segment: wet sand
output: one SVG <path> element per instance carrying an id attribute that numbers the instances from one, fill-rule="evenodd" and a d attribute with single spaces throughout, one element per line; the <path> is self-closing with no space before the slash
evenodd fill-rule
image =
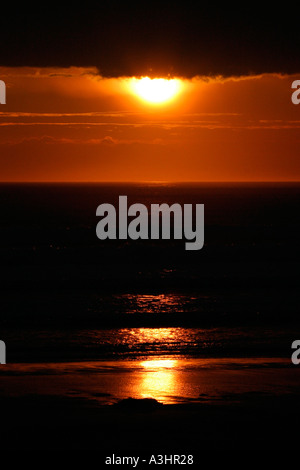
<path id="1" fill-rule="evenodd" d="M 231 401 L 236 401 L 236 397 L 252 395 L 275 396 L 291 393 L 296 394 L 300 391 L 299 371 L 289 358 L 270 358 L 266 357 L 254 358 L 187 358 L 175 356 L 152 356 L 145 360 L 137 359 L 133 360 L 97 361 L 9 364 L 0 367 L 0 378 L 1 382 L 0 397 L 46 397 L 75 398 L 96 401 L 96 405 L 112 405 L 121 400 L 131 397 L 137 399 L 152 398 L 163 404 L 213 403 L 231 397 Z"/>
<path id="2" fill-rule="evenodd" d="M 287 360 L 261 358 L 251 359 L 236 358 L 224 360 L 210 359 L 184 360 L 158 359 L 150 361 L 127 361 L 79 363 L 5 365 L 1 370 L 1 442 L 5 449 L 77 449 L 96 449 L 100 460 L 109 455 L 176 454 L 192 454 L 198 458 L 208 449 L 289 449 L 298 444 L 298 430 L 300 422 L 299 381 L 299 370 Z"/>
<path id="3" fill-rule="evenodd" d="M 5 449 L 43 449 L 47 450 L 62 449 L 96 449 L 100 460 L 113 453 L 121 455 L 136 455 L 162 453 L 189 453 L 198 458 L 208 449 L 290 449 L 298 444 L 298 433 L 300 413 L 299 401 L 297 396 L 274 397 L 262 396 L 248 394 L 240 397 L 240 401 L 234 404 L 225 399 L 215 404 L 192 404 L 149 406 L 143 402 L 127 403 L 122 406 L 114 405 L 99 405 L 96 401 L 74 398 L 61 398 L 52 396 L 13 398 L 2 399 L 1 442 Z"/>

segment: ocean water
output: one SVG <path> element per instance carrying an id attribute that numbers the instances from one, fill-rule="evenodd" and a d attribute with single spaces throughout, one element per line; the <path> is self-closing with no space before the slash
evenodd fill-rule
<path id="1" fill-rule="evenodd" d="M 265 392 L 296 389 L 295 370 L 291 364 L 291 343 L 299 337 L 299 218 L 300 184 L 157 184 L 0 184 L 0 260 L 0 339 L 5 341 L 7 349 L 7 365 L 1 367 L 2 394 L 56 393 L 94 397 L 106 403 L 128 396 L 152 396 L 167 403 L 195 400 L 234 393 Z M 186 251 L 181 240 L 99 240 L 96 236 L 96 208 L 101 202 L 117 205 L 118 195 L 127 195 L 129 204 L 137 202 L 145 204 L 149 209 L 151 203 L 205 204 L 205 245 L 200 251 Z"/>

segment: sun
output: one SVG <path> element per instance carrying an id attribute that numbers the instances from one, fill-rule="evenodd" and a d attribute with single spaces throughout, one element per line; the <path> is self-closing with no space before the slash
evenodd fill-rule
<path id="1" fill-rule="evenodd" d="M 143 100 L 149 103 L 154 104 L 158 104 L 165 103 L 173 99 L 177 95 L 180 90 L 180 81 L 177 79 L 169 79 L 157 78 L 151 79 L 148 77 L 144 77 L 140 79 L 133 78 L 131 82 L 131 89 L 133 93 Z"/>

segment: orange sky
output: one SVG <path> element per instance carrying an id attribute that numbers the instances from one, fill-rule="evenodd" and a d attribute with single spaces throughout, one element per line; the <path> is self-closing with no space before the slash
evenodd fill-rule
<path id="1" fill-rule="evenodd" d="M 168 104 L 154 105 L 147 104 L 128 91 L 128 79 L 102 79 L 95 68 L 7 68 L 1 67 L 0 78 L 5 81 L 7 88 L 6 105 L 0 105 L 0 181 L 300 181 L 300 107 L 291 103 L 291 84 L 298 76 L 269 74 L 258 76 L 221 79 L 196 78 L 183 81 L 182 92 Z"/>

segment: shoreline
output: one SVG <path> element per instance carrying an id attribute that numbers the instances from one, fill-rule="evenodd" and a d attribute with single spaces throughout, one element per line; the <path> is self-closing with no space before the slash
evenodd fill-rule
<path id="1" fill-rule="evenodd" d="M 72 399 L 85 400 L 97 406 L 112 405 L 130 397 L 136 399 L 151 398 L 165 405 L 169 404 L 212 403 L 222 402 L 223 398 L 236 402 L 240 397 L 253 396 L 274 396 L 300 392 L 297 367 L 291 363 L 290 358 L 275 357 L 229 358 L 186 358 L 170 355 L 134 359 L 47 363 L 30 363 L 6 364 L 0 367 L 1 388 L 0 395 L 1 400 L 12 398 L 22 400 L 33 396 L 38 400 L 65 400 Z"/>

